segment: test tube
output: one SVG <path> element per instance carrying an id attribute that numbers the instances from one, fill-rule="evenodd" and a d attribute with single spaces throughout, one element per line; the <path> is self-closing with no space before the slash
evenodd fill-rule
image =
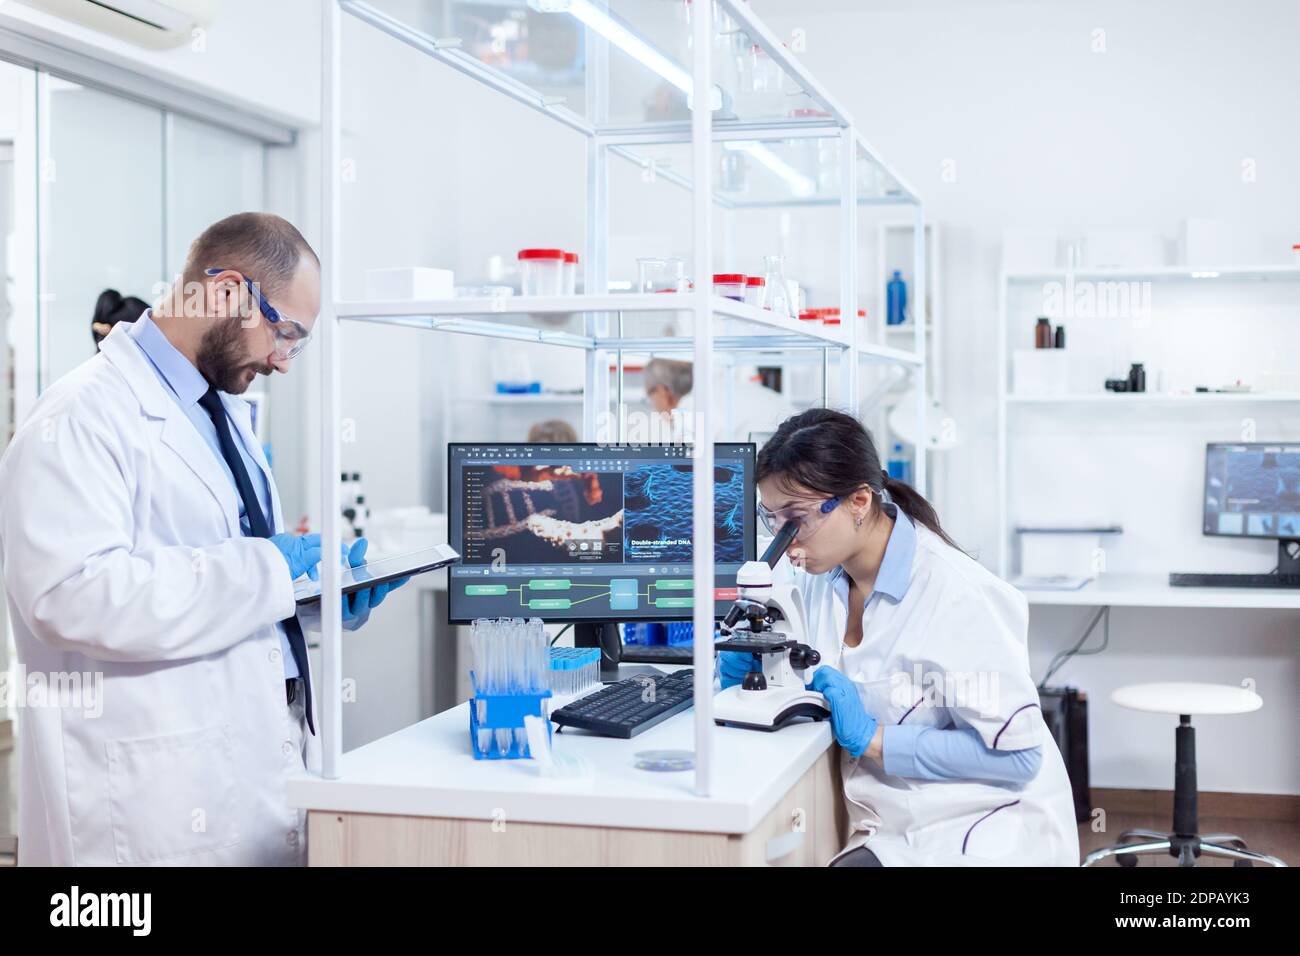
<path id="1" fill-rule="evenodd" d="M 490 674 L 488 639 L 489 635 L 487 619 L 482 618 L 473 620 L 471 638 L 476 695 L 486 695 Z M 487 701 L 483 696 L 477 696 L 475 703 L 479 725 L 476 744 L 480 753 L 487 755 L 490 751 L 492 739 L 491 730 L 484 725 L 487 719 Z"/>

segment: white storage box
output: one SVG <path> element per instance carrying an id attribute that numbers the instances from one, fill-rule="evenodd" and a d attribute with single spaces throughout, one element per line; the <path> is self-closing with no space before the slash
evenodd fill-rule
<path id="1" fill-rule="evenodd" d="M 1043 396 L 1064 395 L 1068 393 L 1068 349 L 1029 349 L 1013 351 L 1012 380 L 1012 393 L 1018 396 Z"/>
<path id="2" fill-rule="evenodd" d="M 1179 264 L 1193 268 L 1210 269 L 1221 266 L 1246 266 L 1285 262 L 1285 248 L 1270 246 L 1262 234 L 1222 220 L 1206 219 L 1188 219 L 1182 223 L 1179 236 Z"/>
<path id="3" fill-rule="evenodd" d="M 367 298 L 377 300 L 423 301 L 454 298 L 455 294 L 454 271 L 445 269 L 426 267 L 405 267 L 401 268 L 371 269 L 366 272 Z"/>
<path id="4" fill-rule="evenodd" d="M 1117 526 L 1088 528 L 1017 528 L 1017 535 L 1020 545 L 1020 574 L 1027 578 L 1068 577 L 1093 578 L 1105 571 L 1105 553 L 1104 544 L 1107 536 L 1119 533 L 1121 529 Z"/>
<path id="5" fill-rule="evenodd" d="M 1165 266 L 1167 258 L 1167 243 L 1163 235 L 1135 230 L 1109 229 L 1098 229 L 1087 232 L 1084 241 L 1084 267 L 1091 269 L 1142 269 Z"/>
<path id="6" fill-rule="evenodd" d="M 1002 241 L 1002 268 L 1007 272 L 1052 272 L 1061 264 L 1058 257 L 1059 233 L 1054 231 L 1013 228 L 1003 230 Z"/>

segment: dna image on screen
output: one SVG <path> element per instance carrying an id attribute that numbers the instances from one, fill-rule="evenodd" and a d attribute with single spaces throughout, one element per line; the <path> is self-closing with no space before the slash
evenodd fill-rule
<path id="1" fill-rule="evenodd" d="M 626 512 L 625 553 L 627 562 L 686 562 L 692 560 L 692 493 L 694 469 L 690 463 L 653 463 L 625 473 L 624 502 Z M 740 464 L 718 463 L 714 468 L 714 559 L 722 563 L 743 561 L 744 533 L 744 474 Z"/>

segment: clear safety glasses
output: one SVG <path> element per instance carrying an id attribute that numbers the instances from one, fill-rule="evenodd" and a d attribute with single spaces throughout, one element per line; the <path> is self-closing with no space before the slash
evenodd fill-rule
<path id="1" fill-rule="evenodd" d="M 293 359 L 305 349 L 311 338 L 311 332 L 298 321 L 282 314 L 262 295 L 257 284 L 244 275 L 243 281 L 258 304 L 260 311 L 269 323 L 275 339 L 275 354 L 285 360 Z M 209 276 L 217 275 L 224 271 L 239 271 L 210 268 L 204 271 Z"/>
<path id="2" fill-rule="evenodd" d="M 790 520 L 799 521 L 798 540 L 805 541 L 812 537 L 841 502 L 841 497 L 832 497 L 819 503 L 811 502 L 794 504 L 775 511 L 769 510 L 760 501 L 757 507 L 759 517 L 768 532 L 774 535 Z"/>

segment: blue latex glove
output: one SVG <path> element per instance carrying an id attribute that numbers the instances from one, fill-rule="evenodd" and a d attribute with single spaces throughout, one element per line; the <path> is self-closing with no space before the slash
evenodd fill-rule
<path id="1" fill-rule="evenodd" d="M 343 604 L 343 620 L 348 621 L 368 616 L 370 610 L 379 606 L 390 592 L 409 582 L 409 576 L 344 595 Z M 347 562 L 352 567 L 357 567 L 365 563 L 365 558 L 368 547 L 368 540 L 360 537 L 348 549 L 345 544 Z"/>
<path id="2" fill-rule="evenodd" d="M 757 668 L 753 653 L 748 652 L 734 651 L 720 651 L 719 656 L 719 667 L 721 688 L 726 689 L 741 683 L 748 672 Z"/>
<path id="3" fill-rule="evenodd" d="M 319 580 L 319 565 L 322 555 L 320 534 L 297 535 L 291 534 L 276 534 L 267 539 L 278 548 L 284 557 L 289 567 L 292 580 L 296 580 L 304 574 L 308 575 L 311 580 Z"/>
<path id="4" fill-rule="evenodd" d="M 832 726 L 837 742 L 855 758 L 860 757 L 870 744 L 878 726 L 878 721 L 866 711 L 854 682 L 839 671 L 829 666 L 821 666 L 815 672 L 809 688 L 819 692 L 825 697 L 831 709 Z"/>

